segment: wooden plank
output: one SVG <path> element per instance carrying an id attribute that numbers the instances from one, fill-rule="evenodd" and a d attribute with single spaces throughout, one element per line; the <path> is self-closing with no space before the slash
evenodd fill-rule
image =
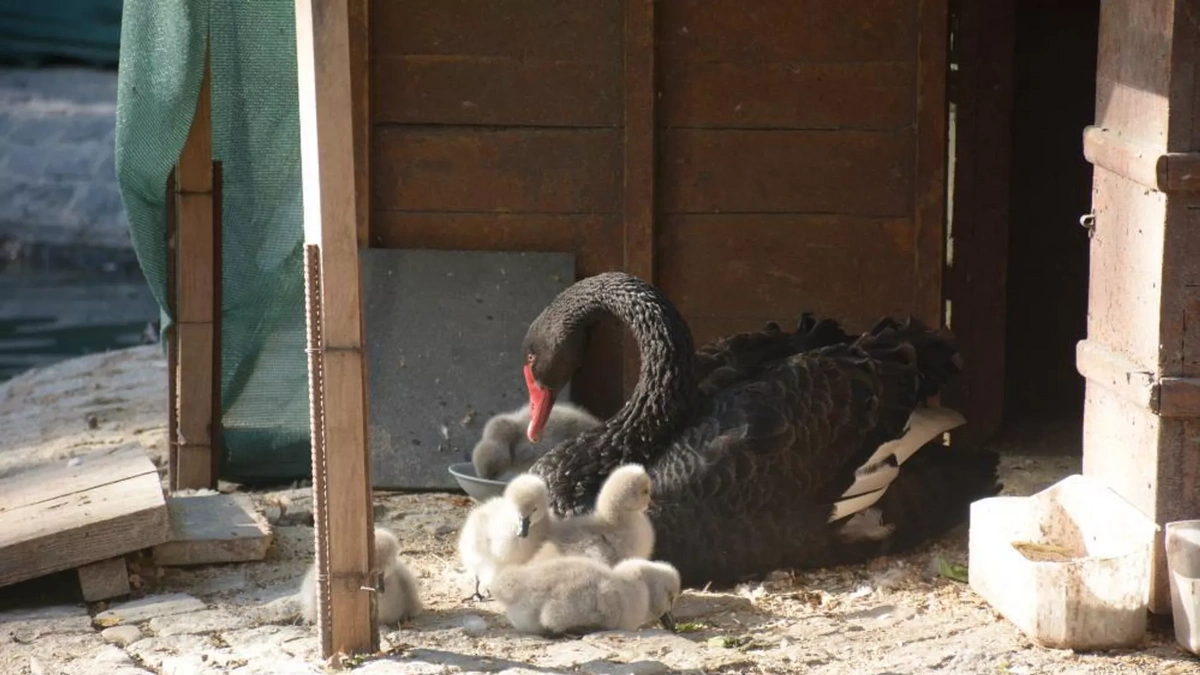
<path id="1" fill-rule="evenodd" d="M 916 109 L 913 84 L 917 78 L 915 62 L 819 63 L 717 63 L 664 59 L 662 70 L 662 116 L 668 127 L 902 130 L 913 127 Z"/>
<path id="2" fill-rule="evenodd" d="M 920 0 L 918 58 L 917 103 L 917 136 L 914 173 L 916 249 L 912 312 L 930 325 L 941 325 L 943 317 L 942 275 L 944 263 L 947 125 L 946 84 L 947 73 L 948 27 L 947 0 Z"/>
<path id="3" fill-rule="evenodd" d="M 148 457 L 140 447 L 130 445 L 110 449 L 98 450 L 65 464 L 52 464 L 17 474 L 0 481 L 0 513 L 42 503 L 68 495 L 83 493 L 101 484 L 129 479 L 157 471 L 151 462 L 147 468 Z"/>
<path id="4" fill-rule="evenodd" d="M 660 51 L 691 62 L 747 62 L 756 63 L 776 61 L 810 62 L 893 61 L 911 60 L 917 44 L 916 4 L 910 0 L 856 0 L 852 2 L 830 2 L 826 0 L 761 0 L 749 6 L 740 0 L 679 0 L 661 3 Z"/>
<path id="5" fill-rule="evenodd" d="M 361 195 L 368 195 L 370 190 L 370 158 L 372 111 L 370 22 L 370 0 L 348 0 L 348 13 L 354 147 L 355 159 L 355 191 Z M 364 208 L 358 211 L 356 219 L 357 240 L 360 247 L 367 246 L 370 229 L 370 209 Z M 391 82 L 386 78 L 382 82 Z"/>
<path id="6" fill-rule="evenodd" d="M 426 211 L 514 211 L 552 213 L 590 212 L 605 213 L 618 211 L 621 198 L 621 135 L 619 130 L 509 129 L 452 128 L 440 129 L 389 126 L 376 128 L 374 188 L 374 203 L 377 208 Z"/>
<path id="7" fill-rule="evenodd" d="M 655 6 L 653 0 L 625 0 L 624 113 L 624 183 L 623 188 L 624 241 L 623 270 L 651 284 L 655 283 L 655 205 L 656 157 L 655 134 L 656 121 L 655 92 Z M 640 360 L 636 345 L 630 336 L 626 336 L 623 362 L 624 388 L 627 393 L 632 391 L 638 380 Z"/>
<path id="8" fill-rule="evenodd" d="M 167 500 L 172 530 L 170 540 L 154 547 L 152 553 L 154 564 L 161 566 L 176 566 L 254 561 L 263 560 L 273 539 L 273 534 L 264 519 L 256 513 L 248 494 L 218 494 L 171 496 Z"/>
<path id="9" fill-rule="evenodd" d="M 214 319 L 220 305 L 216 294 L 219 251 L 214 216 L 211 109 L 211 68 L 206 54 L 199 96 L 189 132 L 175 169 L 175 213 L 178 219 L 175 232 L 175 311 L 178 372 L 172 397 L 177 410 L 177 444 L 171 453 L 176 462 L 170 466 L 171 487 L 175 489 L 215 487 L 217 481 L 213 448 L 215 366 L 217 359 Z"/>
<path id="10" fill-rule="evenodd" d="M 383 248 L 425 248 L 445 250 L 474 250 L 572 252 L 576 254 L 576 268 L 579 278 L 593 275 L 619 267 L 622 260 L 622 231 L 618 216 L 598 214 L 524 214 L 415 212 L 377 211 L 373 217 L 374 229 L 370 245 Z"/>
<path id="11" fill-rule="evenodd" d="M 81 473 L 74 467 L 61 467 L 58 472 L 42 473 L 36 481 L 26 475 L 19 474 L 0 482 L 0 494 L 5 495 L 7 506 L 0 511 L 0 586 L 115 557 L 163 542 L 169 537 L 168 515 L 157 470 L 143 452 L 131 449 L 88 459 L 88 470 Z"/>
<path id="12" fill-rule="evenodd" d="M 529 59 L 510 57 L 401 55 L 376 58 L 373 64 L 374 79 L 389 85 L 374 89 L 376 122 L 452 125 L 615 127 L 621 124 L 622 83 L 620 76 L 620 62 L 587 62 Z"/>
<path id="13" fill-rule="evenodd" d="M 318 295 L 308 297 L 307 315 L 310 333 L 319 341 L 309 346 L 320 353 L 310 376 L 314 454 L 314 497 L 315 537 L 322 574 L 318 575 L 318 594 L 330 603 L 319 612 L 318 630 L 324 655 L 375 652 L 378 648 L 378 629 L 374 614 L 374 595 L 361 589 L 374 583 L 370 573 L 373 538 L 361 302 L 357 223 L 359 211 L 368 207 L 364 197 L 356 192 L 353 97 L 351 92 L 350 33 L 347 3 L 329 2 L 314 6 L 315 0 L 296 0 L 298 84 L 306 243 L 317 247 L 308 255 L 319 255 L 319 264 L 309 268 L 308 274 L 318 276 Z"/>
<path id="14" fill-rule="evenodd" d="M 124 557 L 118 557 L 79 567 L 77 571 L 83 599 L 88 602 L 94 602 L 130 594 L 131 590 L 127 566 Z"/>
<path id="15" fill-rule="evenodd" d="M 666 213 L 739 212 L 746 213 L 838 213 L 867 216 L 909 216 L 913 211 L 915 143 L 912 135 L 853 131 L 663 130 L 661 162 L 663 166 L 661 202 Z"/>
<path id="16" fill-rule="evenodd" d="M 665 216 L 659 228 L 659 284 L 682 312 L 730 317 L 780 316 L 798 318 L 802 310 L 818 311 L 840 319 L 848 314 L 868 313 L 875 316 L 908 312 L 912 301 L 913 226 L 911 220 L 855 218 L 843 216 L 734 215 Z"/>
<path id="17" fill-rule="evenodd" d="M 951 90 L 955 109 L 952 218 L 947 226 L 953 243 L 948 255 L 943 286 L 949 308 L 946 319 L 958 340 L 967 368 L 943 390 L 942 403 L 963 412 L 969 423 L 952 434 L 953 441 L 972 445 L 986 440 L 1000 428 L 1003 419 L 1005 367 L 1005 326 L 1010 194 L 1013 60 L 1015 1 L 961 0 L 955 5 L 957 14 L 953 57 L 957 65 Z"/>
<path id="18" fill-rule="evenodd" d="M 620 54 L 623 3 L 619 0 L 560 0 L 550 3 L 525 0 L 412 0 L 404 2 L 374 2 L 371 8 L 371 24 L 376 58 L 399 54 L 496 56 L 563 61 L 618 62 Z"/>

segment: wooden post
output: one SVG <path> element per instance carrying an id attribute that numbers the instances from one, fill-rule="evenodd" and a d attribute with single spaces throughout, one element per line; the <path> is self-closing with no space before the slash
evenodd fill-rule
<path id="1" fill-rule="evenodd" d="M 942 403 L 963 412 L 969 423 L 950 434 L 954 442 L 970 445 L 986 440 L 1001 427 L 1004 400 L 1005 330 L 1009 205 L 1013 48 L 1015 17 L 1015 0 L 961 0 L 955 3 L 957 29 L 953 42 L 957 71 L 949 74 L 951 99 L 956 105 L 953 186 L 953 215 L 948 227 L 953 240 L 953 259 L 947 261 L 943 290 L 950 307 L 945 320 L 958 340 L 968 367 L 943 390 Z"/>
<path id="2" fill-rule="evenodd" d="M 1076 367 L 1086 381 L 1083 472 L 1101 480 L 1159 523 L 1200 517 L 1200 457 L 1195 442 L 1200 417 L 1200 331 L 1200 256 L 1200 191 L 1194 181 L 1185 180 L 1200 163 L 1200 89 L 1193 73 L 1196 56 L 1200 51 L 1200 27 L 1194 3 L 1174 0 L 1146 3 L 1135 0 L 1111 0 L 1101 4 L 1095 125 L 1083 134 L 1083 154 L 1093 165 L 1093 224 L 1091 241 L 1087 339 L 1077 347 Z M 1171 613 L 1165 553 L 1160 532 L 1154 551 L 1150 605 L 1155 613 Z"/>
<path id="3" fill-rule="evenodd" d="M 624 107 L 623 259 L 625 271 L 651 283 L 655 283 L 655 135 L 656 117 L 655 94 L 655 21 L 653 0 L 625 0 Z M 634 343 L 626 337 L 624 349 L 624 389 L 628 396 L 638 380 L 639 357 Z"/>
<path id="4" fill-rule="evenodd" d="M 296 21 L 301 145 L 308 289 L 307 311 L 310 346 L 310 388 L 314 469 L 314 511 L 318 572 L 318 596 L 323 602 L 317 624 L 324 654 L 373 652 L 379 647 L 370 569 L 373 544 L 370 467 L 367 440 L 367 414 L 357 225 L 359 210 L 367 207 L 356 192 L 354 113 L 348 0 L 296 0 Z"/>
<path id="5" fill-rule="evenodd" d="M 211 75 L 207 54 L 195 113 L 189 133 L 174 171 L 174 262 L 173 266 L 174 326 L 168 337 L 172 342 L 172 366 L 178 369 L 171 379 L 171 405 L 175 408 L 170 443 L 169 485 L 173 490 L 217 487 L 217 457 L 213 446 L 219 408 L 219 355 L 216 321 L 220 306 L 219 295 L 220 257 L 215 210 L 211 120 Z"/>
<path id="6" fill-rule="evenodd" d="M 940 325 L 944 319 L 944 305 L 942 295 L 942 276 L 944 261 L 944 236 L 946 184 L 947 114 L 946 95 L 948 31 L 949 27 L 947 0 L 919 0 L 918 80 L 917 85 L 917 139 L 914 159 L 916 184 L 915 223 L 916 235 L 913 307 L 915 314 L 930 325 Z"/>

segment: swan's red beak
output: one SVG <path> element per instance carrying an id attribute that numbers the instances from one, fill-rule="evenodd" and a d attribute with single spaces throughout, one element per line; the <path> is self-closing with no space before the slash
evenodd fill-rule
<path id="1" fill-rule="evenodd" d="M 524 365 L 524 374 L 529 395 L 530 422 L 527 431 L 527 437 L 531 443 L 537 443 L 548 420 L 553 406 L 555 393 L 552 389 L 545 387 L 538 383 L 532 372 L 531 364 Z"/>

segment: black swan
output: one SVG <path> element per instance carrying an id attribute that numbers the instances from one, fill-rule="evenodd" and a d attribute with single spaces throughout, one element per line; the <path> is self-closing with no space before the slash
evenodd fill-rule
<path id="1" fill-rule="evenodd" d="M 969 502 L 999 493 L 996 453 L 955 450 L 940 444 L 940 434 L 964 422 L 956 412 L 923 404 L 957 371 L 960 358 L 950 336 L 924 327 L 919 321 L 884 319 L 856 339 L 844 334 L 834 321 L 805 315 L 792 335 L 770 324 L 765 331 L 731 336 L 695 351 L 689 327 L 660 290 L 629 274 L 612 272 L 584 278 L 565 290 L 531 323 L 523 347 L 531 413 L 528 437 L 536 441 L 554 403 L 555 392 L 568 383 L 581 362 L 590 327 L 607 314 L 617 317 L 634 333 L 641 359 L 640 379 L 627 403 L 604 424 L 563 442 L 544 454 L 528 471 L 542 477 L 549 487 L 552 511 L 561 516 L 590 512 L 603 480 L 620 464 L 641 463 L 653 476 L 653 503 L 649 512 L 657 534 L 653 557 L 676 565 L 686 586 L 735 583 L 781 569 L 852 564 L 910 548 L 967 520 Z"/>

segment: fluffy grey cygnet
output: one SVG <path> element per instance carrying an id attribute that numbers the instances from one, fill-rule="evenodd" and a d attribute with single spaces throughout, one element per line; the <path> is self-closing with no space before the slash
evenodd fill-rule
<path id="1" fill-rule="evenodd" d="M 495 574 L 504 567 L 525 562 L 531 558 L 542 544 L 550 525 L 547 486 L 539 477 L 523 473 L 508 483 L 502 496 L 492 498 L 475 507 L 469 515 L 460 533 L 458 545 L 460 558 L 467 570 L 475 576 L 475 591 L 471 598 L 481 600 L 480 585 L 489 586 Z"/>
<path id="2" fill-rule="evenodd" d="M 581 556 L 566 556 L 506 568 L 497 575 L 492 586 L 492 594 L 505 608 L 506 615 L 512 625 L 521 632 L 545 635 L 578 634 L 611 629 L 635 630 L 655 620 L 674 631 L 674 622 L 670 613 L 680 593 L 681 583 L 678 571 L 668 563 L 635 558 L 625 560 L 611 568 L 593 559 Z"/>
<path id="3" fill-rule="evenodd" d="M 613 471 L 601 487 L 593 513 L 552 521 L 543 548 L 538 551 L 536 560 L 544 560 L 560 555 L 582 555 L 612 566 L 627 558 L 649 558 L 653 552 L 655 537 L 654 528 L 646 512 L 651 502 L 652 481 L 643 467 L 637 464 L 625 464 Z"/>
<path id="4" fill-rule="evenodd" d="M 400 545 L 394 534 L 384 528 L 375 528 L 374 533 L 374 562 L 371 571 L 380 573 L 379 586 L 376 590 L 376 614 L 378 623 L 392 625 L 411 618 L 423 609 L 416 579 L 399 557 Z M 317 619 L 316 562 L 309 566 L 299 592 L 303 618 L 310 623 L 315 623 Z"/>
<path id="5" fill-rule="evenodd" d="M 526 471 L 542 454 L 562 441 L 599 425 L 603 422 L 584 409 L 563 400 L 555 404 L 538 443 L 531 443 L 525 433 L 530 421 L 530 416 L 528 403 L 516 410 L 495 415 L 484 426 L 481 438 L 472 451 L 472 460 L 477 477 L 502 480 Z"/>

